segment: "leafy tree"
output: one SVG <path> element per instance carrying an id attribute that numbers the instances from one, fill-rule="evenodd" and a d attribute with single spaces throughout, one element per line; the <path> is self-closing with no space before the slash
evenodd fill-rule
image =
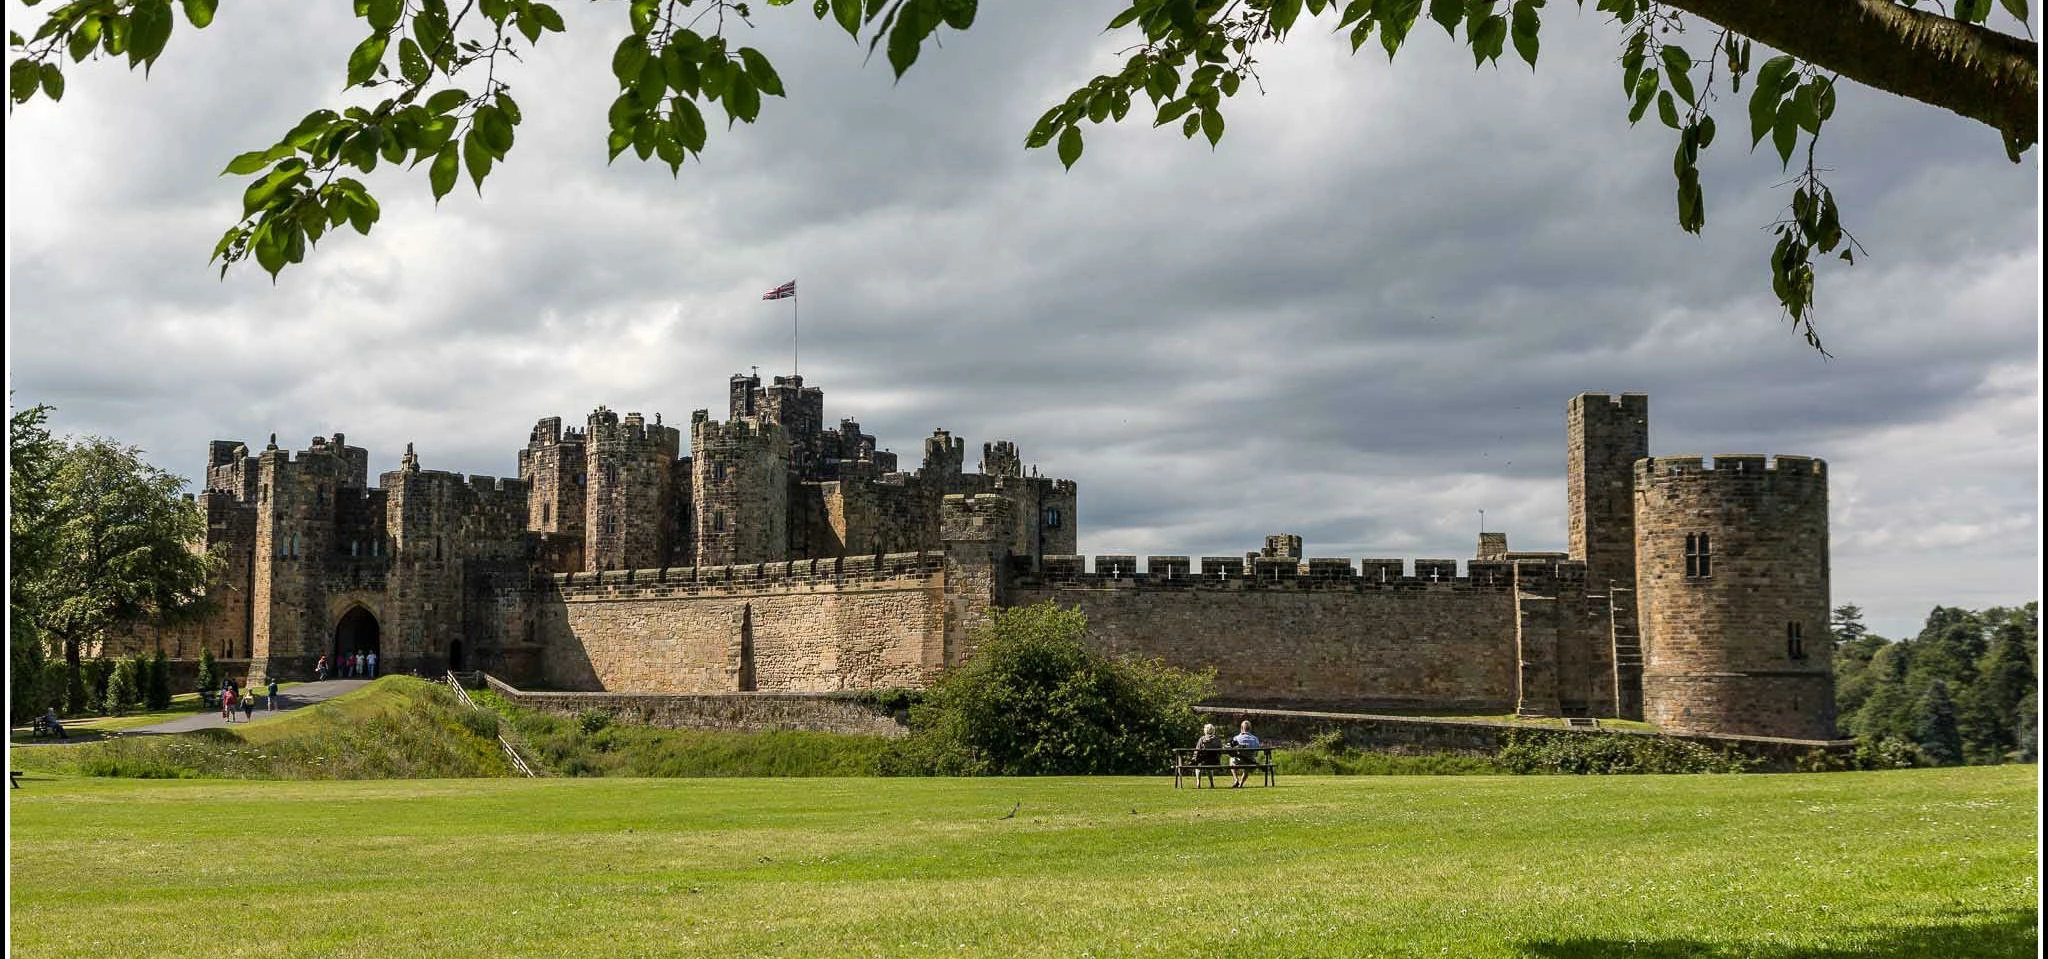
<path id="1" fill-rule="evenodd" d="M 139 450 L 94 436 L 64 447 L 46 481 L 50 558 L 35 580 L 18 584 L 29 591 L 41 627 L 62 650 L 67 662 L 78 663 L 83 647 L 122 626 L 148 620 L 167 623 L 204 613 L 203 588 L 222 564 L 218 557 L 196 549 L 204 534 L 204 517 L 192 503 L 182 498 L 183 480 L 144 461 Z"/>
<path id="2" fill-rule="evenodd" d="M 47 653 L 43 632 L 39 627 L 33 585 L 46 573 L 53 554 L 53 539 L 49 525 L 48 479 L 63 445 L 51 436 L 45 424 L 51 407 L 40 405 L 14 411 L 10 416 L 9 479 L 10 628 L 9 639 L 10 718 L 23 723 L 63 697 L 64 689 L 48 686 Z"/>
<path id="3" fill-rule="evenodd" d="M 1623 100 L 1631 125 L 1651 112 L 1676 135 L 1673 166 L 1678 224 L 1689 233 L 1703 230 L 1707 211 L 1697 160 L 1717 140 L 1713 108 L 1748 82 L 1747 125 L 1752 151 L 1767 138 L 1783 169 L 1800 156 L 1789 203 L 1773 227 L 1769 283 L 1797 329 L 1819 349 L 1813 318 L 1815 260 L 1834 255 L 1852 263 L 1856 243 L 1823 176 L 1818 146 L 1844 78 L 1964 115 L 1998 132 L 2014 162 L 2037 141 L 2038 49 L 2031 40 L 1987 27 L 1991 0 L 1956 0 L 1942 15 L 1914 8 L 1915 0 L 1794 3 L 1774 0 L 1595 0 L 1620 35 Z M 272 146 L 238 155 L 225 172 L 250 178 L 240 217 L 214 248 L 223 269 L 252 257 L 273 277 L 342 223 L 368 234 L 380 216 L 379 204 L 352 171 L 367 175 L 381 163 L 422 165 L 437 200 L 466 172 L 477 188 L 513 147 L 523 112 L 510 95 L 510 59 L 566 25 L 554 6 L 535 0 L 474 0 L 453 11 L 445 0 L 354 0 L 368 31 L 346 60 L 344 91 L 364 91 L 376 104 L 315 109 Z M 1221 101 L 1259 84 L 1258 58 L 1314 19 L 1346 35 L 1354 51 L 1376 36 L 1391 60 L 1424 15 L 1469 48 L 1476 64 L 1497 63 L 1508 48 L 1535 67 L 1545 0 L 1130 0 L 1107 21 L 1110 32 L 1133 40 L 1118 71 L 1095 77 L 1042 115 L 1023 140 L 1027 148 L 1050 147 L 1070 167 L 1083 151 L 1082 125 L 1124 120 L 1140 95 L 1151 103 L 1153 123 L 1216 143 L 1226 130 Z M 609 64 L 621 91 L 607 112 L 608 150 L 666 162 L 673 172 L 707 146 L 713 103 L 732 124 L 757 118 L 764 98 L 784 95 L 783 83 L 765 53 L 733 42 L 726 32 L 752 20 L 746 0 L 627 0 L 628 29 Z M 10 94 L 15 102 L 64 94 L 64 62 L 116 57 L 147 69 L 162 55 L 177 23 L 170 0 L 75 0 L 55 6 L 31 37 L 11 34 Z M 812 0 L 811 14 L 882 50 L 899 78 L 943 27 L 965 31 L 976 18 L 975 0 Z M 187 21 L 197 29 L 213 22 L 218 0 L 179 0 Z M 2027 0 L 2000 0 L 2002 9 L 2024 30 Z M 1757 64 L 1754 44 L 1785 51 Z"/>
<path id="4" fill-rule="evenodd" d="M 1156 772 L 1170 764 L 1171 748 L 1192 742 L 1198 722 L 1192 707 L 1209 691 L 1212 679 L 1151 662 L 1115 660 L 1092 653 L 1085 644 L 1086 619 L 1078 609 L 1060 609 L 1049 601 L 1029 607 L 992 610 L 974 653 L 964 665 L 947 671 L 911 711 L 912 738 L 895 771 L 996 775 L 1120 774 Z"/>
<path id="5" fill-rule="evenodd" d="M 1853 723 L 1853 718 L 1868 698 L 1877 681 L 1871 670 L 1872 661 L 1889 642 L 1883 637 L 1870 632 L 1862 622 L 1862 610 L 1859 606 L 1845 605 L 1834 610 L 1831 625 L 1832 638 L 1836 648 L 1833 660 L 1838 715 Z"/>
<path id="6" fill-rule="evenodd" d="M 1853 644 L 1868 634 L 1868 628 L 1863 622 L 1863 612 L 1860 606 L 1848 604 L 1833 609 L 1831 619 L 1831 632 L 1833 641 L 1837 647 Z"/>
<path id="7" fill-rule="evenodd" d="M 1947 684 L 1938 679 L 1931 682 L 1917 704 L 1913 734 L 1913 740 L 1934 764 L 1947 765 L 1961 762 L 1964 756 L 1955 705 L 1949 693 Z"/>
<path id="8" fill-rule="evenodd" d="M 145 701 L 149 711 L 160 712 L 170 708 L 172 696 L 167 658 L 160 646 L 155 652 L 148 665 Z"/>
<path id="9" fill-rule="evenodd" d="M 2039 757 L 2038 718 L 2038 689 L 2029 691 L 2021 703 L 2016 723 L 2017 757 L 2019 761 L 2028 763 L 2037 762 Z"/>
<path id="10" fill-rule="evenodd" d="M 104 693 L 103 709 L 108 715 L 122 716 L 140 700 L 140 681 L 135 659 L 123 658 L 115 662 Z"/>
<path id="11" fill-rule="evenodd" d="M 2000 624 L 1977 685 L 1961 705 L 1960 720 L 1966 747 L 1976 761 L 1996 762 L 2020 746 L 2018 727 L 2021 704 L 2034 689 L 2036 680 L 2028 654 L 2025 630 L 2018 619 L 2008 619 Z"/>

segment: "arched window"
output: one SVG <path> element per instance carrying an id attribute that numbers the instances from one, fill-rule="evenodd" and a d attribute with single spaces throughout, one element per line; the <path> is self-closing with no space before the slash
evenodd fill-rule
<path id="1" fill-rule="evenodd" d="M 1712 572 L 1712 558 L 1709 534 L 1704 532 L 1686 534 L 1685 555 L 1686 577 L 1691 578 L 1709 578 Z"/>
<path id="2" fill-rule="evenodd" d="M 1049 529 L 1056 529 L 1060 527 L 1061 523 L 1061 513 L 1058 507 L 1048 507 L 1045 511 L 1045 526 Z"/>

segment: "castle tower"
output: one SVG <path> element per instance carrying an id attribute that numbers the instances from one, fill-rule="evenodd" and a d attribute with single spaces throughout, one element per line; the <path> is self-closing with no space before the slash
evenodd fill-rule
<path id="1" fill-rule="evenodd" d="M 1709 467 L 1698 457 L 1663 457 L 1638 461 L 1635 472 L 1636 601 L 1644 648 L 1643 699 L 1645 718 L 1669 732 L 1750 734 L 1806 739 L 1833 739 L 1835 714 L 1831 667 L 1828 512 L 1825 462 L 1804 457 L 1779 456 L 1769 465 L 1761 455 L 1721 455 Z"/>
<path id="2" fill-rule="evenodd" d="M 782 426 L 787 434 L 789 445 L 789 472 L 801 479 L 830 478 L 816 475 L 822 460 L 821 437 L 824 427 L 822 390 L 815 387 L 805 387 L 801 375 L 773 376 L 772 384 L 764 390 L 760 402 L 761 414 L 765 420 Z"/>
<path id="3" fill-rule="evenodd" d="M 1635 461 L 1649 455 L 1647 396 L 1639 393 L 1609 394 L 1587 393 L 1573 397 L 1568 404 L 1568 510 L 1570 559 L 1587 563 L 1589 589 L 1604 592 L 1614 583 L 1626 587 L 1635 581 L 1635 547 L 1633 487 Z"/>
<path id="4" fill-rule="evenodd" d="M 785 430 L 757 419 L 736 419 L 723 424 L 709 419 L 707 411 L 695 412 L 691 426 L 692 466 L 690 476 L 695 514 L 695 565 L 708 566 L 787 561 L 789 551 L 789 442 Z"/>
<path id="5" fill-rule="evenodd" d="M 530 483 L 527 528 L 536 532 L 581 537 L 586 517 L 586 451 L 583 433 L 573 428 L 563 431 L 560 417 L 547 417 L 539 420 L 529 435 L 529 446 L 518 453 L 518 477 Z"/>
<path id="6" fill-rule="evenodd" d="M 617 413 L 601 406 L 590 415 L 584 443 L 586 475 L 584 534 L 586 570 L 657 568 L 667 564 L 672 529 L 672 473 L 679 454 L 680 434 L 676 428 L 646 423 L 640 413 L 630 412 L 621 420 Z"/>
<path id="7" fill-rule="evenodd" d="M 984 443 L 981 464 L 982 475 L 993 477 L 1021 478 L 1023 474 L 1021 456 L 1014 442 L 1006 440 L 1000 440 L 990 443 Z"/>

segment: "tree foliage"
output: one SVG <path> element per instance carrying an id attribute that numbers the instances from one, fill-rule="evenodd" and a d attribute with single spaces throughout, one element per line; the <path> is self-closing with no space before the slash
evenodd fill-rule
<path id="1" fill-rule="evenodd" d="M 1846 731 L 1866 741 L 1895 740 L 1917 744 L 1928 762 L 1995 763 L 2027 755 L 2032 741 L 2028 709 L 2038 685 L 2033 665 L 2038 646 L 2037 603 L 2018 608 L 1996 607 L 1978 611 L 1936 606 L 1915 638 L 1896 642 L 1868 633 L 1843 643 L 1835 659 L 1838 714 Z M 1838 635 L 1843 618 L 1837 610 Z"/>
<path id="2" fill-rule="evenodd" d="M 1918 0 L 1594 0 L 1621 35 L 1621 104 L 1631 125 L 1653 113 L 1674 135 L 1675 213 L 1681 229 L 1698 234 L 1707 220 L 1698 159 L 1718 138 L 1714 107 L 1751 87 L 1744 107 L 1752 152 L 1766 141 L 1790 178 L 1791 198 L 1772 229 L 1769 284 L 1795 327 L 1815 349 L 1822 347 L 1813 315 L 1817 261 L 1833 255 L 1851 263 L 1858 248 L 1817 157 L 1844 78 L 1960 113 L 1997 130 L 2014 161 L 2037 140 L 2038 48 L 2031 40 L 1989 28 L 1991 0 L 1958 0 L 1938 14 L 1915 8 Z M 250 258 L 274 277 L 342 224 L 367 234 L 381 209 L 361 179 L 381 165 L 427 166 L 426 182 L 437 201 L 466 173 L 476 190 L 513 147 L 523 116 L 506 79 L 519 50 L 567 28 L 556 8 L 537 0 L 352 0 L 367 32 L 346 58 L 344 89 L 361 102 L 316 108 L 272 145 L 237 155 L 223 172 L 248 178 L 241 215 L 213 250 L 223 270 Z M 1375 39 L 1391 61 L 1425 17 L 1469 49 L 1475 65 L 1497 64 L 1506 51 L 1535 67 L 1547 0 L 1131 0 L 1108 20 L 1108 32 L 1132 41 L 1117 72 L 1096 76 L 1043 114 L 1024 138 L 1027 149 L 1050 147 L 1068 168 L 1083 154 L 1083 123 L 1122 122 L 1143 96 L 1153 123 L 1216 144 L 1225 132 L 1223 101 L 1258 83 L 1262 53 L 1318 20 L 1358 49 Z M 783 81 L 765 53 L 731 39 L 754 15 L 745 0 L 621 0 L 629 27 L 610 57 L 619 92 L 606 112 L 607 150 L 679 167 L 706 148 L 714 108 L 732 125 L 757 119 L 765 97 L 784 96 Z M 179 20 L 171 0 L 71 0 L 55 4 L 31 37 L 11 34 L 10 94 L 15 103 L 64 95 L 64 63 L 113 58 L 147 69 L 163 54 Z M 978 0 L 813 0 L 809 12 L 884 55 L 899 78 L 943 28 L 966 31 L 975 21 Z M 186 22 L 202 29 L 214 20 L 218 0 L 177 0 Z M 1999 0 L 2005 14 L 2026 28 L 2028 0 Z M 1757 44 L 1784 51 L 1756 63 Z"/>
<path id="3" fill-rule="evenodd" d="M 1155 661 L 1118 660 L 1095 654 L 1085 645 L 1086 619 L 1078 609 L 1062 609 L 1049 602 L 1026 607 L 993 610 L 967 663 L 946 671 L 911 712 L 912 738 L 885 771 L 978 775 L 1143 774 L 1170 766 L 1172 748 L 1192 744 L 1199 722 L 1192 707 L 1210 691 L 1212 678 L 1171 668 Z"/>

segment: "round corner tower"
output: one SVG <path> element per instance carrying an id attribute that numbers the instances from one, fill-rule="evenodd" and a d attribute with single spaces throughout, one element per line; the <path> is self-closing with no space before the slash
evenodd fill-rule
<path id="1" fill-rule="evenodd" d="M 1801 456 L 1721 455 L 1708 464 L 1699 457 L 1645 457 L 1634 464 L 1636 597 L 1645 656 L 1643 691 L 1646 719 L 1669 732 L 1757 735 L 1803 739 L 1834 739 L 1835 712 L 1831 662 L 1827 479 L 1824 461 Z"/>

